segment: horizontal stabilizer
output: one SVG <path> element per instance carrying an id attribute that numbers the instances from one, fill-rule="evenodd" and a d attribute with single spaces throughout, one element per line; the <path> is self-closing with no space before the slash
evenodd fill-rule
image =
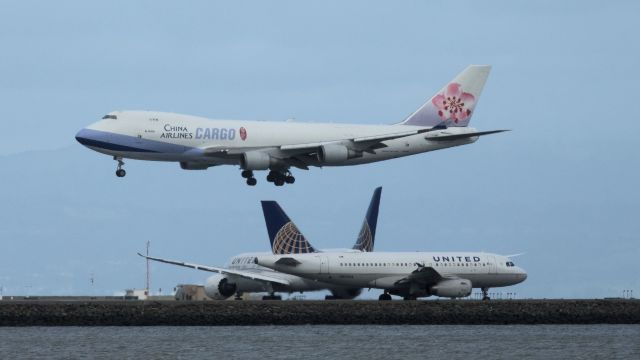
<path id="1" fill-rule="evenodd" d="M 445 135 L 440 135 L 436 134 L 425 136 L 425 139 L 435 141 L 449 141 L 475 137 L 492 134 L 508 131 L 511 130 L 493 130 L 491 131 L 475 132 L 459 134 Z"/>

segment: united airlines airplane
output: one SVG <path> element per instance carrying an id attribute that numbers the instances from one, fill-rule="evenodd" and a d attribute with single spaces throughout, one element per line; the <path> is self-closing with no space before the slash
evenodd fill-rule
<path id="1" fill-rule="evenodd" d="M 418 109 L 401 122 L 393 125 L 372 125 L 275 122 L 239 120 L 215 120 L 185 115 L 152 111 L 115 111 L 106 115 L 99 121 L 79 131 L 76 135 L 77 141 L 91 149 L 112 156 L 118 162 L 116 176 L 125 177 L 124 159 L 130 159 L 179 162 L 182 169 L 201 170 L 220 165 L 236 165 L 242 169 L 242 176 L 251 187 L 257 183 L 254 171 L 269 170 L 266 180 L 278 186 L 294 183 L 295 179 L 290 170 L 292 167 L 307 170 L 312 166 L 343 166 L 369 163 L 472 143 L 481 136 L 506 130 L 480 131 L 468 126 L 490 71 L 490 66 L 471 65 L 462 72 Z"/>
<path id="2" fill-rule="evenodd" d="M 528 275 L 523 269 L 515 265 L 508 257 L 490 253 L 452 252 L 392 252 L 358 253 L 334 252 L 332 253 L 273 255 L 262 255 L 255 258 L 256 264 L 282 272 L 326 283 L 357 288 L 378 288 L 384 291 L 378 300 L 391 300 L 391 294 L 401 296 L 406 300 L 414 300 L 419 297 L 435 296 L 455 298 L 470 296 L 473 288 L 480 288 L 483 294 L 483 300 L 488 300 L 488 288 L 510 286 L 524 281 Z"/>
<path id="3" fill-rule="evenodd" d="M 150 260 L 216 273 L 207 279 L 204 288 L 206 295 L 213 299 L 220 300 L 229 298 L 235 294 L 238 299 L 242 293 L 265 292 L 270 293 L 262 300 L 281 300 L 280 296 L 275 295 L 275 292 L 299 292 L 323 290 L 328 289 L 333 294 L 325 299 L 351 299 L 357 297 L 361 292 L 361 288 L 319 282 L 294 275 L 279 272 L 255 264 L 254 258 L 270 253 L 248 253 L 238 255 L 232 258 L 226 268 L 215 267 L 153 257 L 137 254 Z M 292 254 L 319 253 L 304 236 L 275 201 L 263 201 L 262 205 L 273 254 Z M 378 187 L 373 195 L 363 223 L 356 242 L 352 249 L 339 251 L 346 253 L 373 251 L 381 191 Z"/>

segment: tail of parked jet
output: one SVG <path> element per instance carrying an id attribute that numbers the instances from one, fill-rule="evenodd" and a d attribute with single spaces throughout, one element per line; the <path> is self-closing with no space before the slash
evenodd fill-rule
<path id="1" fill-rule="evenodd" d="M 312 253 L 316 251 L 286 214 L 276 201 L 262 201 L 263 212 L 272 248 L 273 254 L 289 254 Z"/>
<path id="2" fill-rule="evenodd" d="M 469 123 L 491 69 L 491 66 L 485 65 L 470 65 L 417 110 L 401 123 L 403 125 L 410 125 L 434 127 L 438 126 L 447 127 L 466 127 Z"/>
<path id="3" fill-rule="evenodd" d="M 356 242 L 352 249 L 368 252 L 372 252 L 374 248 L 375 235 L 376 231 L 380 200 L 382 187 L 379 187 L 375 189 L 368 209 Z"/>

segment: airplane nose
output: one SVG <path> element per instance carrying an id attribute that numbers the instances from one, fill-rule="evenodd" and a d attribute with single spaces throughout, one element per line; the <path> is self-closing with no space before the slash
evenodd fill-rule
<path id="1" fill-rule="evenodd" d="M 522 271 L 517 275 L 519 275 L 518 277 L 520 282 L 522 282 L 526 280 L 527 278 L 527 274 L 524 270 L 520 270 Z"/>
<path id="2" fill-rule="evenodd" d="M 91 141 L 92 141 L 90 132 L 86 129 L 84 128 L 77 132 L 78 133 L 75 135 L 75 139 L 81 144 L 86 146 L 90 145 Z"/>
<path id="3" fill-rule="evenodd" d="M 95 130 L 88 128 L 83 128 L 75 135 L 75 139 L 81 144 L 88 147 L 101 148 L 107 148 L 110 143 L 110 139 L 109 134 L 104 132 Z"/>

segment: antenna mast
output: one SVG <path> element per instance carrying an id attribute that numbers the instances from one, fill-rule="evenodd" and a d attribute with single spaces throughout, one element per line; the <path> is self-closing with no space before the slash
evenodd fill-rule
<path id="1" fill-rule="evenodd" d="M 146 262 L 146 295 L 149 296 L 150 294 L 150 261 L 148 257 L 149 255 L 150 245 L 150 241 L 147 241 L 146 246 L 146 253 L 147 257 Z"/>

